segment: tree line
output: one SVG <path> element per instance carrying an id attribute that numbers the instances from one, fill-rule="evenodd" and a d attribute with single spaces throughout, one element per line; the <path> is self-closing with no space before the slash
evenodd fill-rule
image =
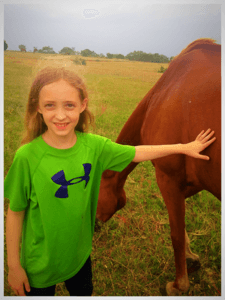
<path id="1" fill-rule="evenodd" d="M 127 59 L 133 61 L 153 62 L 160 63 L 166 63 L 170 62 L 173 58 L 173 56 L 169 58 L 167 56 L 156 53 L 152 54 L 153 53 L 146 53 L 142 51 L 135 51 L 131 52 L 125 56 L 121 54 L 115 54 L 107 53 L 106 56 L 103 54 L 98 54 L 88 49 L 83 50 L 79 52 L 80 51 L 75 51 L 75 48 L 64 47 L 58 52 L 59 54 L 68 55 L 80 55 L 84 57 L 109 58 L 108 59 L 114 58 L 121 59 Z M 41 49 L 38 50 L 37 47 L 33 47 L 33 53 L 37 53 L 56 54 L 56 52 L 50 46 L 46 46 Z M 22 44 L 18 46 L 21 52 L 26 52 L 26 46 Z M 4 49 L 5 51 L 8 47 L 6 41 L 4 41 Z"/>

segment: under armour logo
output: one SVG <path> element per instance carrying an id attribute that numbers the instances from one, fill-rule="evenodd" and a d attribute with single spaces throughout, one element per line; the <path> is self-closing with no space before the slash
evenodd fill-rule
<path id="1" fill-rule="evenodd" d="M 87 163 L 88 164 L 83 164 L 85 175 L 83 176 L 74 178 L 68 181 L 66 180 L 65 175 L 63 170 L 60 171 L 51 177 L 51 179 L 57 184 L 62 186 L 56 191 L 55 196 L 55 197 L 60 198 L 67 198 L 68 196 L 68 191 L 67 187 L 70 185 L 73 185 L 85 180 L 86 184 L 85 185 L 85 189 L 90 178 L 89 176 L 91 169 L 91 164 Z M 73 180 L 77 180 L 75 179 L 80 179 L 79 181 L 72 183 Z"/>

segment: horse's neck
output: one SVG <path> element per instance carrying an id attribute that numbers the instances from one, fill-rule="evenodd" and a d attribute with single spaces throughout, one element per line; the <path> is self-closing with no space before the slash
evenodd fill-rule
<path id="1" fill-rule="evenodd" d="M 140 103 L 131 115 L 125 124 L 120 133 L 116 141 L 117 143 L 126 145 L 130 145 L 134 146 L 141 145 L 141 130 L 147 107 L 147 101 L 148 97 L 146 96 L 150 93 L 148 93 Z M 123 185 L 124 184 L 127 177 L 130 172 L 136 167 L 138 163 L 135 163 L 131 162 L 120 174 L 119 176 L 122 184 L 123 181 Z"/>
<path id="2" fill-rule="evenodd" d="M 141 144 L 141 130 L 146 111 L 147 107 L 148 93 L 144 98 L 138 105 L 129 118 L 123 127 L 116 141 L 117 143 L 127 145 L 131 145 L 135 146 Z"/>

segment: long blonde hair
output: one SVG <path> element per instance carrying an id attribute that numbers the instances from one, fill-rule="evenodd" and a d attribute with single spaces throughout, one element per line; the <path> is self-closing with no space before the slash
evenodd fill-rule
<path id="1" fill-rule="evenodd" d="M 46 67 L 37 73 L 36 77 L 33 82 L 29 95 L 26 110 L 24 124 L 25 128 L 25 132 L 21 143 L 22 145 L 30 142 L 37 137 L 42 134 L 48 129 L 45 123 L 41 114 L 37 112 L 39 101 L 39 95 L 42 88 L 46 85 L 57 81 L 64 78 L 68 83 L 79 91 L 81 103 L 85 98 L 88 98 L 88 94 L 84 83 L 80 77 L 73 72 L 62 67 Z M 87 132 L 90 124 L 94 127 L 94 118 L 93 114 L 89 111 L 87 103 L 86 109 L 81 113 L 77 126 L 76 125 L 75 130 L 82 132 Z"/>

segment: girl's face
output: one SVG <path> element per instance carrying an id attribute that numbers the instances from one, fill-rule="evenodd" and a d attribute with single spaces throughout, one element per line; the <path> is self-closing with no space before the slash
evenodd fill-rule
<path id="1" fill-rule="evenodd" d="M 82 103 L 79 96 L 79 91 L 75 88 L 70 85 L 66 80 L 60 79 L 60 80 L 44 86 L 41 90 L 39 96 L 39 103 L 38 112 L 42 114 L 44 121 L 48 128 L 46 134 L 50 135 L 54 138 L 67 139 L 73 138 L 75 134 L 74 129 L 78 123 L 79 119 L 79 115 L 86 109 L 87 99 L 84 99 Z"/>

